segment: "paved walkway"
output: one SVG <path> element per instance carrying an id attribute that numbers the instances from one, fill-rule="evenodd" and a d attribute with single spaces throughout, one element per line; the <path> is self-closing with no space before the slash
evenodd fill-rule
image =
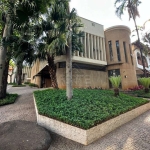
<path id="1" fill-rule="evenodd" d="M 145 113 L 137 118 L 124 125 L 110 133 L 93 143 L 87 146 L 84 146 L 80 144 L 73 141 L 67 139 L 55 134 L 51 134 L 52 136 L 52 142 L 50 147 L 49 150 L 150 150 L 150 110 Z M 25 87 L 17 88 L 13 88 L 9 86 L 8 88 L 8 92 L 22 94 L 18 99 L 16 103 L 14 104 L 9 105 L 0 107 L 0 123 L 8 121 L 13 120 L 19 119 L 24 120 L 36 122 L 35 110 L 34 109 L 32 94 L 33 91 L 37 89 L 33 88 Z"/>

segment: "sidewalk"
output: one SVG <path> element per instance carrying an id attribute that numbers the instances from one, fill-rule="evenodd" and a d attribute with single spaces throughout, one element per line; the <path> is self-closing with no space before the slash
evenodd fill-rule
<path id="1" fill-rule="evenodd" d="M 50 147 L 49 150 L 150 150 L 150 110 L 145 113 L 137 118 L 124 125 L 110 133 L 93 143 L 87 146 L 85 146 L 55 134 L 51 134 L 52 138 L 52 142 Z M 15 104 L 13 104 L 5 106 L 0 107 L 0 124 L 7 121 L 19 119 L 29 121 L 36 122 L 36 118 L 35 113 L 32 95 L 33 90 L 38 90 L 38 89 L 27 87 L 16 88 L 8 87 L 8 92 L 21 94 L 21 95 L 18 99 Z"/>

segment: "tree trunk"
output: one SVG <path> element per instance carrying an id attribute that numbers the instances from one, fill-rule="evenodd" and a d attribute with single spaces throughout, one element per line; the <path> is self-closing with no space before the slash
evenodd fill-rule
<path id="1" fill-rule="evenodd" d="M 7 87 L 7 80 L 6 77 L 3 76 L 6 74 L 6 67 L 8 66 L 5 66 L 6 60 L 7 60 L 6 55 L 7 51 L 7 47 L 1 46 L 0 49 L 0 99 L 5 97 L 6 95 L 6 91 L 3 91 L 7 89 L 4 87 Z M 5 26 L 3 34 L 3 38 L 9 37 L 11 33 L 11 25 L 9 17 L 9 15 L 7 15 Z M 8 74 L 8 69 L 7 71 L 7 76 Z M 6 79 L 6 81 L 3 80 Z M 6 85 L 4 85 L 5 83 Z"/>
<path id="2" fill-rule="evenodd" d="M 9 65 L 9 61 L 6 61 L 5 64 L 5 66 L 2 77 L 2 81 L 1 84 L 2 84 L 0 92 L 0 99 L 7 97 L 6 96 L 7 91 L 6 93 L 7 89 L 7 83 L 8 73 Z"/>
<path id="3" fill-rule="evenodd" d="M 67 47 L 66 52 L 66 95 L 68 100 L 72 99 L 73 94 L 72 83 L 72 39 L 71 41 L 72 35 L 70 35 L 68 41 L 68 43 L 69 47 Z"/>
<path id="4" fill-rule="evenodd" d="M 114 96 L 117 96 L 115 97 L 119 96 L 119 90 L 120 89 L 116 88 L 114 90 Z"/>
<path id="5" fill-rule="evenodd" d="M 49 72 L 51 80 L 51 86 L 56 89 L 58 89 L 58 85 L 56 75 L 56 65 L 54 63 L 54 55 L 50 56 L 49 54 L 48 56 L 48 60 L 49 68 Z"/>
<path id="6" fill-rule="evenodd" d="M 21 62 L 18 66 L 17 64 L 17 85 L 21 85 L 22 83 L 22 64 Z"/>

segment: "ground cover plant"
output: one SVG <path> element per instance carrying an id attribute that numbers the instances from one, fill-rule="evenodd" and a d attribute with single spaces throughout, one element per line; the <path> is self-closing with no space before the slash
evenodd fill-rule
<path id="1" fill-rule="evenodd" d="M 14 84 L 12 87 L 24 87 L 27 86 L 22 84 L 20 85 Z"/>
<path id="2" fill-rule="evenodd" d="M 131 91 L 127 94 L 129 94 L 133 96 L 146 98 L 150 98 L 150 91 L 149 93 L 145 93 L 145 90 L 141 89 L 143 90 L 137 90 Z"/>
<path id="3" fill-rule="evenodd" d="M 29 83 L 29 86 L 32 87 L 38 87 L 38 85 L 33 83 Z"/>
<path id="4" fill-rule="evenodd" d="M 71 101 L 67 100 L 66 96 L 66 92 L 65 90 L 61 90 L 47 89 L 48 90 L 39 91 L 35 91 L 34 94 L 36 101 L 37 107 L 39 114 L 61 121 L 80 128 L 87 129 L 88 129 L 109 119 L 119 115 L 139 106 L 144 104 L 148 102 L 149 101 L 139 98 L 132 97 L 130 96 L 122 93 L 117 97 L 115 97 L 113 91 L 108 90 L 90 89 L 74 89 L 74 95 Z"/>
<path id="5" fill-rule="evenodd" d="M 7 94 L 5 98 L 0 100 L 0 106 L 1 106 L 14 103 L 16 100 L 18 96 L 18 94 Z"/>

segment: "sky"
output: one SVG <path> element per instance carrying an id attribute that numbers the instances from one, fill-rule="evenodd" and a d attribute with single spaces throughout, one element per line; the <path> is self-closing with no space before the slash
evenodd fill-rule
<path id="1" fill-rule="evenodd" d="M 106 29 L 109 27 L 117 25 L 124 25 L 128 26 L 131 30 L 132 31 L 135 29 L 134 24 L 132 18 L 129 22 L 129 19 L 127 11 L 125 11 L 124 16 L 123 14 L 122 19 L 118 18 L 115 13 L 115 9 L 114 4 L 115 0 L 71 0 L 70 5 L 71 8 L 75 8 L 77 10 L 77 14 L 82 17 L 92 21 L 103 25 L 105 30 Z M 141 26 L 145 23 L 144 22 L 150 19 L 150 0 L 140 0 L 143 2 L 139 5 L 138 9 L 140 14 L 140 17 L 137 18 L 137 25 Z M 146 31 L 150 30 L 150 21 L 146 23 L 146 27 L 145 31 Z M 137 37 L 132 37 L 132 40 L 135 40 L 133 39 Z M 133 31 L 132 35 L 136 34 Z"/>

